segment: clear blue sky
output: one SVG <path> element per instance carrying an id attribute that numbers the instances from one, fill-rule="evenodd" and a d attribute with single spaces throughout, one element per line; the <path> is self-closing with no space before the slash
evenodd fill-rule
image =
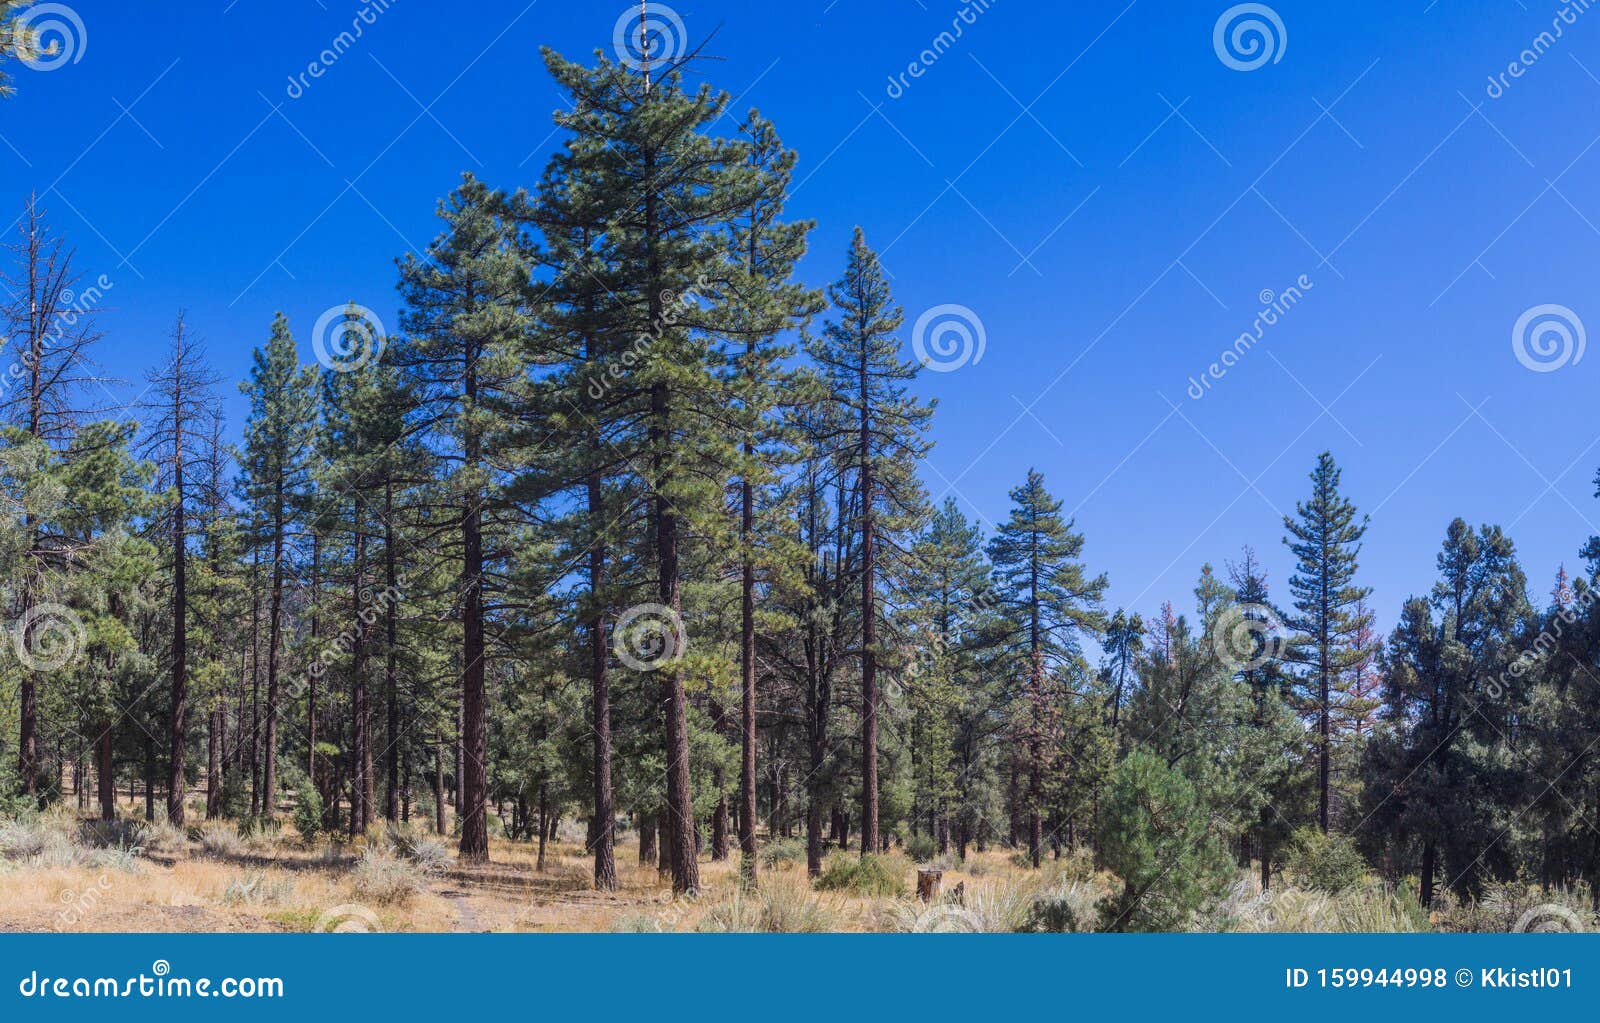
<path id="1" fill-rule="evenodd" d="M 888 83 L 949 27 L 960 6 L 938 0 L 816 0 L 779 4 L 677 0 L 686 34 L 725 59 L 706 66 L 713 83 L 762 108 L 801 156 L 792 213 L 819 221 L 803 274 L 819 285 L 836 274 L 855 223 L 882 251 L 909 319 L 946 302 L 971 307 L 988 334 L 982 362 L 922 379 L 941 404 L 926 482 L 992 524 L 1031 464 L 1076 513 L 1093 567 L 1110 572 L 1112 602 L 1151 612 L 1167 597 L 1186 609 L 1199 565 L 1257 546 L 1281 599 L 1290 566 L 1278 538 L 1318 451 L 1335 451 L 1350 495 L 1374 516 L 1361 572 L 1387 624 L 1405 596 L 1431 584 L 1437 547 L 1451 516 L 1508 526 L 1539 595 L 1600 521 L 1591 481 L 1600 462 L 1595 406 L 1600 353 L 1552 372 L 1531 372 L 1515 358 L 1511 330 L 1526 309 L 1553 302 L 1600 328 L 1600 138 L 1600 11 L 1582 15 L 1495 99 L 1487 85 L 1549 26 L 1559 4 L 1410 0 L 1403 3 L 1273 3 L 1285 33 L 1276 62 L 1239 72 L 1218 59 L 1212 29 L 1228 2 L 996 0 L 896 99 Z M 578 57 L 611 44 L 622 1 L 446 5 L 398 0 L 297 100 L 288 86 L 362 9 L 350 0 L 128 4 L 81 0 L 82 58 L 49 73 L 17 69 L 18 97 L 0 108 L 0 198 L 14 207 L 37 187 L 89 273 L 113 279 L 104 360 L 109 372 L 135 382 L 159 356 L 174 311 L 185 306 L 224 376 L 239 379 L 278 308 L 305 338 L 320 312 L 349 298 L 394 315 L 394 257 L 434 236 L 433 205 L 467 168 L 501 187 L 534 183 L 554 143 L 549 115 L 560 101 L 537 56 L 542 43 Z M 1202 400 L 1184 392 L 1258 315 L 1261 291 L 1280 293 L 1304 274 L 1314 287 Z"/>

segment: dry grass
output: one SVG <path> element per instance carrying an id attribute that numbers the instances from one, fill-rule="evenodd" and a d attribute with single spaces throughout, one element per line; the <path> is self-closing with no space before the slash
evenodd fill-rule
<path id="1" fill-rule="evenodd" d="M 0 887 L 0 926 L 24 931 L 229 931 L 334 929 L 358 909 L 361 927 L 416 931 L 740 931 L 793 932 L 925 929 L 927 908 L 904 893 L 913 889 L 915 863 L 897 852 L 878 858 L 893 884 L 819 892 L 806 875 L 803 856 L 767 857 L 756 892 L 743 889 L 736 859 L 701 862 L 702 893 L 695 899 L 673 898 L 669 882 L 653 867 L 638 864 L 636 844 L 627 840 L 617 850 L 619 890 L 610 894 L 592 890 L 590 856 L 577 840 L 549 843 L 543 871 L 538 870 L 536 846 L 494 839 L 488 867 L 461 867 L 454 858 L 454 840 L 432 835 L 423 823 L 401 828 L 380 827 L 348 844 L 326 842 L 307 847 L 291 829 L 245 837 L 230 822 L 204 822 L 183 831 L 163 824 L 118 826 L 149 840 L 141 851 L 84 845 L 76 818 L 63 812 L 20 827 L 0 823 L 0 870 L 11 876 Z M 1068 871 L 1059 865 L 1039 874 L 1018 868 L 1005 851 L 990 851 L 946 867 L 946 890 L 964 885 L 971 921 L 956 929 L 1004 929 L 1023 922 L 1037 895 Z"/>
<path id="2" fill-rule="evenodd" d="M 910 896 L 916 864 L 898 852 L 876 858 L 891 882 L 821 890 L 807 877 L 803 857 L 766 856 L 756 892 L 742 887 L 737 859 L 700 862 L 702 891 L 696 899 L 674 898 L 668 880 L 637 860 L 637 846 L 629 839 L 617 848 L 619 890 L 593 891 L 590 858 L 579 841 L 550 842 L 541 872 L 534 845 L 493 839 L 490 866 L 465 868 L 455 860 L 453 839 L 432 835 L 424 824 L 378 828 L 350 843 L 325 841 L 309 847 L 290 830 L 242 837 L 232 825 L 217 821 L 183 830 L 160 824 L 83 825 L 73 815 L 56 811 L 24 822 L 0 822 L 0 929 L 24 931 L 233 931 L 371 929 L 437 932 L 465 931 L 652 932 L 978 931 L 1094 930 L 1098 902 L 1121 885 L 1079 853 L 1027 870 L 1005 849 L 970 854 L 966 861 L 943 860 L 945 900 L 930 907 Z M 1553 894 L 1511 886 L 1465 908 L 1446 898 L 1429 919 L 1410 897 L 1370 882 L 1338 896 L 1286 887 L 1263 894 L 1252 877 L 1243 875 L 1228 898 L 1193 923 L 1196 929 L 1227 931 L 1505 930 L 1537 903 L 1569 904 L 1585 925 L 1596 924 L 1586 892 Z M 854 857 L 841 852 L 830 863 L 840 872 Z"/>

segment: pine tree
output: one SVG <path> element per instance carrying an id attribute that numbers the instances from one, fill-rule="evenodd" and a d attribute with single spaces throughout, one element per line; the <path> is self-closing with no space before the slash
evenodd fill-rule
<path id="1" fill-rule="evenodd" d="M 1451 522 L 1438 559 L 1440 577 L 1429 598 L 1408 599 L 1385 652 L 1386 716 L 1397 729 L 1392 739 L 1374 744 L 1366 810 L 1369 832 L 1380 844 L 1409 839 L 1420 844 L 1416 868 L 1421 903 L 1432 905 L 1436 873 L 1444 865 L 1457 892 L 1472 891 L 1481 873 L 1504 875 L 1511 867 L 1506 849 L 1483 848 L 1476 824 L 1499 810 L 1512 815 L 1518 810 L 1504 805 L 1513 794 L 1494 781 L 1498 774 L 1494 746 L 1523 713 L 1528 699 L 1522 672 L 1511 670 L 1523 648 L 1521 638 L 1532 633 L 1525 577 L 1516 560 L 1514 546 L 1498 527 L 1484 526 L 1475 532 L 1461 519 Z"/>
<path id="2" fill-rule="evenodd" d="M 745 164 L 760 186 L 752 192 L 748 211 L 731 225 L 729 246 L 735 266 L 726 289 L 730 315 L 730 395 L 741 439 L 734 467 L 738 482 L 740 594 L 740 758 L 738 813 L 741 877 L 752 886 L 756 879 L 757 763 L 757 584 L 794 565 L 799 553 L 785 542 L 774 521 L 786 508 L 772 497 L 783 470 L 792 460 L 793 438 L 786 410 L 813 398 L 810 377 L 788 367 L 794 347 L 777 343 L 780 334 L 800 328 L 822 307 L 822 296 L 792 281 L 812 223 L 781 221 L 796 155 L 783 147 L 772 124 L 752 110 L 744 123 L 750 140 Z"/>
<path id="3" fill-rule="evenodd" d="M 373 706 L 374 682 L 368 664 L 375 642 L 374 628 L 380 614 L 384 621 L 384 692 L 397 716 L 395 611 L 398 604 L 393 496 L 400 462 L 411 453 L 399 448 L 404 432 L 405 399 L 393 367 L 370 363 L 346 372 L 329 372 L 322 375 L 323 440 L 328 479 L 325 489 L 335 508 L 333 524 L 349 534 L 350 618 L 344 631 L 352 649 L 350 727 L 351 806 L 349 826 L 352 836 L 364 832 L 376 818 L 374 761 L 375 741 Z M 385 755 L 392 768 L 397 767 L 397 721 L 391 721 Z M 351 305 L 336 330 L 360 331 L 361 312 Z M 377 588 L 371 551 L 382 543 L 384 587 Z M 389 810 L 398 806 L 392 769 L 384 816 L 394 819 Z"/>
<path id="4" fill-rule="evenodd" d="M 1167 931 L 1184 928 L 1193 913 L 1225 891 L 1231 874 L 1227 853 L 1213 831 L 1207 806 L 1192 782 L 1161 757 L 1145 750 L 1134 750 L 1115 768 L 1103 815 L 1102 848 L 1107 867 L 1123 881 L 1123 891 L 1101 902 L 1101 925 L 1108 931 Z"/>
<path id="5" fill-rule="evenodd" d="M 636 431 L 628 458 L 648 497 L 648 547 L 654 566 L 656 601 L 677 621 L 684 611 L 685 567 L 695 548 L 724 549 L 731 538 L 720 489 L 737 455 L 738 434 L 724 418 L 719 342 L 737 327 L 722 291 L 732 272 L 725 231 L 766 192 L 761 176 L 748 167 L 748 145 L 711 136 L 730 99 L 704 86 L 691 94 L 682 88 L 682 73 L 675 65 L 640 74 L 602 60 L 593 70 L 546 52 L 546 63 L 559 85 L 573 97 L 573 111 L 559 119 L 585 148 L 584 157 L 597 165 L 587 186 L 603 193 L 607 254 L 619 285 L 607 299 L 613 331 L 630 342 L 605 424 L 629 423 Z M 666 857 L 676 891 L 699 890 L 695 813 L 691 782 L 689 705 L 681 656 L 652 666 L 660 689 L 666 751 Z"/>
<path id="6" fill-rule="evenodd" d="M 1372 626 L 1373 614 L 1364 599 L 1353 609 L 1357 626 L 1351 635 L 1352 646 L 1365 654 L 1354 660 L 1335 681 L 1330 725 L 1334 754 L 1333 760 L 1335 815 L 1358 798 L 1360 768 L 1366 745 L 1374 733 L 1383 704 L 1383 680 L 1379 663 L 1382 643 Z"/>
<path id="7" fill-rule="evenodd" d="M 785 706 L 803 723 L 806 856 L 809 877 L 821 875 L 824 849 L 824 814 L 830 812 L 834 840 L 843 846 L 842 772 L 833 731 L 836 703 L 833 693 L 848 663 L 857 657 L 858 624 L 852 612 L 858 603 L 849 593 L 850 567 L 857 559 L 856 537 L 849 529 L 851 485 L 831 450 L 842 430 L 843 409 L 830 401 L 804 408 L 794 417 L 799 437 L 799 461 L 792 486 L 793 508 L 788 530 L 789 544 L 804 552 L 800 578 L 779 576 L 767 593 L 765 612 L 770 619 L 791 624 L 762 639 L 762 655 L 775 666 L 775 674 L 788 685 Z"/>
<path id="8" fill-rule="evenodd" d="M 268 566 L 264 724 L 258 730 L 263 745 L 259 813 L 272 818 L 276 811 L 281 661 L 284 625 L 285 582 L 295 526 L 293 518 L 308 482 L 310 437 L 315 415 L 316 371 L 301 367 L 286 316 L 276 315 L 266 347 L 256 349 L 249 382 L 240 386 L 249 398 L 250 412 L 245 427 L 242 484 L 258 531 L 253 539 L 257 550 L 265 550 Z M 253 742 L 258 728 L 252 724 Z"/>
<path id="9" fill-rule="evenodd" d="M 861 622 L 862 856 L 879 850 L 879 762 L 878 758 L 880 695 L 878 676 L 880 601 L 879 561 L 896 548 L 904 549 L 904 538 L 919 516 L 924 498 L 914 470 L 931 446 L 925 436 L 934 406 L 917 403 L 907 387 L 917 374 L 917 363 L 900 360 L 897 332 L 903 323 L 903 311 L 894 304 L 877 254 L 868 247 L 862 229 L 855 230 L 844 275 L 827 290 L 836 316 L 807 347 L 827 385 L 830 399 L 842 412 L 826 442 L 838 460 L 854 477 L 855 526 L 860 534 L 858 578 Z"/>
<path id="10" fill-rule="evenodd" d="M 1240 561 L 1228 566 L 1237 613 L 1227 617 L 1223 627 L 1237 630 L 1225 636 L 1224 649 L 1235 670 L 1234 675 L 1247 687 L 1251 706 L 1249 722 L 1253 740 L 1262 749 L 1261 768 L 1262 805 L 1254 823 L 1247 832 L 1240 862 L 1247 867 L 1251 853 L 1259 861 L 1262 890 L 1270 887 L 1274 857 L 1287 847 L 1299 817 L 1306 781 L 1298 766 L 1302 759 L 1303 731 L 1292 708 L 1292 680 L 1285 663 L 1292 654 L 1291 637 L 1283 635 L 1283 613 L 1273 604 L 1265 572 L 1252 548 L 1246 545 Z"/>
<path id="11" fill-rule="evenodd" d="M 1081 658 L 1081 638 L 1100 636 L 1106 625 L 1100 605 L 1107 583 L 1105 575 L 1090 577 L 1081 561 L 1084 539 L 1061 514 L 1062 503 L 1046 492 L 1042 475 L 1031 469 L 1024 484 L 1010 492 L 1013 508 L 991 543 L 989 553 L 994 566 L 999 611 L 1005 622 L 1007 646 L 1014 652 L 1013 668 L 1027 707 L 1019 734 L 1026 749 L 1028 778 L 1027 811 L 1029 857 L 1034 867 L 1040 866 L 1043 840 L 1044 781 L 1053 763 L 1047 757 L 1047 745 L 1053 736 L 1051 679 L 1069 671 L 1072 663 Z"/>
<path id="12" fill-rule="evenodd" d="M 1371 620 L 1358 611 L 1370 591 L 1354 584 L 1361 544 L 1367 525 L 1365 518 L 1358 519 L 1355 506 L 1340 493 L 1340 471 L 1329 453 L 1323 452 L 1312 475 L 1312 497 L 1297 504 L 1296 517 L 1285 517 L 1285 544 L 1296 557 L 1296 571 L 1289 583 L 1297 613 L 1286 623 L 1303 637 L 1296 647 L 1296 661 L 1302 666 L 1316 724 L 1316 750 L 1318 766 L 1318 825 L 1325 834 L 1329 831 L 1331 803 L 1332 751 L 1331 720 L 1335 680 L 1370 653 L 1370 647 L 1356 646 L 1355 637 Z"/>
<path id="13" fill-rule="evenodd" d="M 1102 646 L 1108 662 L 1107 669 L 1110 680 L 1110 726 L 1114 733 L 1119 729 L 1123 704 L 1133 669 L 1144 650 L 1145 624 L 1138 614 L 1130 615 L 1120 607 L 1108 620 Z"/>
<path id="14" fill-rule="evenodd" d="M 240 517 L 231 503 L 228 473 L 233 454 L 223 440 L 223 417 L 211 416 L 200 449 L 203 463 L 199 477 L 198 516 L 202 555 L 197 562 L 191 601 L 192 614 L 199 643 L 193 675 L 200 692 L 197 702 L 207 709 L 207 790 L 205 816 L 209 820 L 220 817 L 227 764 L 226 748 L 229 686 L 243 680 L 238 667 L 248 629 L 244 587 L 243 556 L 246 539 Z"/>
<path id="15" fill-rule="evenodd" d="M 913 797 L 912 829 L 925 823 L 942 853 L 948 849 L 952 816 L 958 816 L 957 830 L 971 825 L 971 814 L 954 812 L 969 809 L 974 779 L 968 775 L 975 765 L 961 763 L 957 740 L 966 716 L 991 702 L 978 669 L 978 655 L 989 638 L 986 632 L 992 598 L 980 529 L 966 520 L 953 499 L 946 499 L 910 552 L 899 602 L 904 609 L 899 645 L 909 650 L 910 666 L 902 673 L 911 715 L 911 746 Z"/>
<path id="16" fill-rule="evenodd" d="M 617 889 L 612 680 L 608 630 L 615 611 L 614 580 L 622 539 L 619 521 L 627 504 L 618 480 L 626 470 L 629 441 L 607 426 L 617 421 L 615 398 L 632 399 L 606 386 L 624 351 L 608 314 L 608 298 L 621 284 L 607 255 L 595 242 L 605 234 L 607 209 L 591 185 L 604 174 L 595 162 L 605 149 L 580 136 L 554 157 L 534 201 L 532 216 L 545 241 L 536 255 L 550 276 L 537 290 L 535 308 L 541 320 L 530 336 L 529 362 L 552 367 L 532 384 L 521 419 L 530 444 L 541 449 L 533 461 L 539 478 L 529 482 L 532 501 L 547 501 L 573 494 L 572 509 L 552 522 L 552 532 L 562 539 L 574 560 L 584 562 L 585 592 L 573 602 L 578 626 L 585 630 L 593 751 L 591 836 L 594 887 L 604 892 Z"/>
<path id="17" fill-rule="evenodd" d="M 519 382 L 521 367 L 517 356 L 530 323 L 525 300 L 532 265 L 519 229 L 520 199 L 499 194 L 467 174 L 461 185 L 438 208 L 446 227 L 422 259 L 409 254 L 401 261 L 401 289 L 406 305 L 401 323 L 408 336 L 393 356 L 418 407 L 415 429 L 438 445 L 453 468 L 447 481 L 459 511 L 450 529 L 459 540 L 460 594 L 462 697 L 460 858 L 467 863 L 488 860 L 487 677 L 486 607 L 489 568 L 496 548 L 485 540 L 496 533 L 502 476 L 491 456 L 507 413 L 506 402 Z"/>

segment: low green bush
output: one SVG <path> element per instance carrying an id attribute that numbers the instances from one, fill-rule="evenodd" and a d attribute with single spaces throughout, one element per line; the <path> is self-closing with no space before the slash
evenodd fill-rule
<path id="1" fill-rule="evenodd" d="M 1361 883 L 1367 871 L 1366 863 L 1349 838 L 1343 835 L 1325 834 L 1315 828 L 1303 828 L 1296 832 L 1285 862 L 1285 871 L 1301 888 L 1336 893 L 1347 891 Z"/>
<path id="2" fill-rule="evenodd" d="M 885 855 L 871 854 L 859 858 L 849 854 L 838 854 L 825 861 L 823 873 L 816 880 L 815 885 L 819 890 L 848 892 L 859 895 L 880 896 L 900 896 L 906 894 L 907 886 L 892 860 Z"/>

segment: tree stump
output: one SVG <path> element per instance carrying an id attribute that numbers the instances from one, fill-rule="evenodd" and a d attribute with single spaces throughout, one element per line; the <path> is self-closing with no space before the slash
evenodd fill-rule
<path id="1" fill-rule="evenodd" d="M 942 870 L 934 869 L 917 869 L 917 898 L 925 903 L 931 903 L 940 897 L 942 886 Z"/>

